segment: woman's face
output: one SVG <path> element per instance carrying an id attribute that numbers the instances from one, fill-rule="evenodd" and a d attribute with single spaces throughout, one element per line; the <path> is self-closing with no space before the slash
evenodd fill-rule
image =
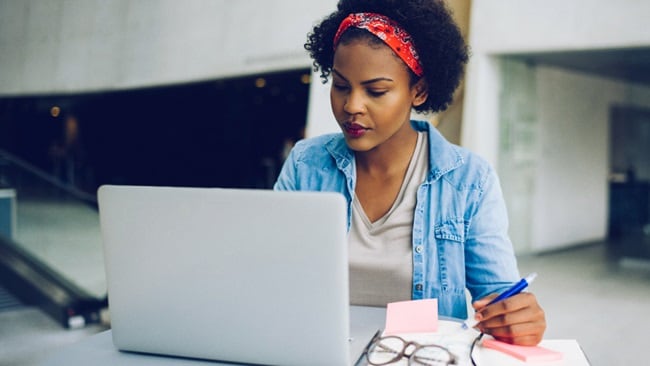
<path id="1" fill-rule="evenodd" d="M 426 98 L 426 93 L 418 93 L 424 80 L 410 87 L 410 76 L 406 65 L 385 45 L 369 44 L 365 39 L 339 45 L 335 51 L 332 74 L 333 80 L 330 94 L 333 113 L 343 132 L 348 145 L 352 150 L 360 152 L 369 151 L 387 142 L 393 141 L 398 142 L 401 137 L 405 137 L 413 131 L 409 123 L 411 108 L 424 102 Z"/>

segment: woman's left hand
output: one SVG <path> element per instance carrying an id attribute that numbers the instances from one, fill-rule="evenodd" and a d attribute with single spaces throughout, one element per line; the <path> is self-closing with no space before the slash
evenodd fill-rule
<path id="1" fill-rule="evenodd" d="M 496 294 L 490 295 L 471 304 L 476 311 L 475 318 L 479 323 L 475 326 L 484 333 L 492 335 L 495 339 L 509 343 L 518 345 L 533 346 L 538 344 L 542 339 L 546 326 L 545 313 L 538 303 L 536 298 L 532 293 L 524 292 L 511 297 L 488 306 L 486 305 L 498 295 Z"/>

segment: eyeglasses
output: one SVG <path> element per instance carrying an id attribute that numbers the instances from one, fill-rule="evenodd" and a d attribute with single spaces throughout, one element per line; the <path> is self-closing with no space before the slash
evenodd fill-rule
<path id="1" fill-rule="evenodd" d="M 422 345 L 415 342 L 407 341 L 397 336 L 377 337 L 370 343 L 365 352 L 369 364 L 375 366 L 381 366 L 390 364 L 398 361 L 404 358 L 408 358 L 408 365 L 439 366 L 457 365 L 457 357 L 450 352 L 447 348 L 433 344 Z"/>

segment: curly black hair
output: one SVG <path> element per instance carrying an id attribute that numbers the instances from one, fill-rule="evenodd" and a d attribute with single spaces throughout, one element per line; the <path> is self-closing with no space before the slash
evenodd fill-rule
<path id="1" fill-rule="evenodd" d="M 468 57 L 468 48 L 457 25 L 452 19 L 450 11 L 442 0 L 339 0 L 336 10 L 317 24 L 307 36 L 307 41 L 304 46 L 313 60 L 314 71 L 320 70 L 323 83 L 327 82 L 332 70 L 334 55 L 333 38 L 342 20 L 351 13 L 370 12 L 382 14 L 395 21 L 410 34 L 418 53 L 423 70 L 428 90 L 428 99 L 414 109 L 420 112 L 437 112 L 446 109 L 452 100 L 454 91 L 459 85 Z M 382 42 L 367 31 L 358 31 L 351 27 L 341 38 L 340 43 L 347 43 L 350 39 L 365 38 L 373 42 Z M 419 78 L 411 71 L 411 82 L 415 83 Z"/>

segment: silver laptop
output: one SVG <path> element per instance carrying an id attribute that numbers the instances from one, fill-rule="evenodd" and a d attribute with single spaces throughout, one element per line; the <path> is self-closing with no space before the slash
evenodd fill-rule
<path id="1" fill-rule="evenodd" d="M 360 335 L 350 334 L 350 318 L 346 229 L 346 205 L 343 197 L 334 193 L 312 192 L 277 192 L 266 190 L 129 186 L 109 186 L 101 186 L 98 192 L 100 218 L 103 240 L 113 343 L 119 350 L 252 364 L 295 365 L 353 365 L 372 336 L 372 328 L 360 329 Z"/>

